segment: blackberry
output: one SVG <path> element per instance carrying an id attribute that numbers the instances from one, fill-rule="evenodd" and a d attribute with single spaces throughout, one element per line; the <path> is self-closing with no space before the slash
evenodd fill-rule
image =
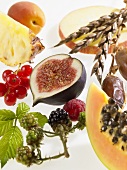
<path id="1" fill-rule="evenodd" d="M 18 121 L 20 122 L 20 126 L 27 130 L 29 130 L 33 128 L 38 126 L 38 119 L 34 117 L 35 116 L 30 113 L 29 113 L 25 115 Z"/>
<path id="2" fill-rule="evenodd" d="M 61 124 L 63 129 L 64 128 L 63 130 L 68 131 L 70 131 L 68 130 L 72 127 L 72 123 L 67 112 L 63 109 L 59 108 L 57 108 L 57 109 L 53 111 L 50 113 L 48 122 L 54 131 L 56 131 L 56 130 L 59 125 L 59 128 Z"/>
<path id="3" fill-rule="evenodd" d="M 34 158 L 34 154 L 35 155 L 33 151 L 27 146 L 21 146 L 23 147 L 19 147 L 17 151 L 16 158 L 16 159 L 18 162 L 23 164 L 29 167 L 31 165 Z"/>
<path id="4" fill-rule="evenodd" d="M 35 128 L 33 129 L 28 131 L 28 133 L 26 137 L 26 141 L 28 145 L 36 145 L 38 147 L 40 144 L 43 138 L 44 137 L 42 128 Z"/>

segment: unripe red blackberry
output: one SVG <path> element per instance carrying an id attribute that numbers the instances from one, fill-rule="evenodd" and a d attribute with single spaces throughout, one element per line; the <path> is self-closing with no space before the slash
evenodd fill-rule
<path id="1" fill-rule="evenodd" d="M 42 128 L 35 128 L 30 130 L 29 129 L 27 136 L 26 137 L 26 141 L 28 145 L 34 145 L 39 146 L 43 138 L 44 137 Z"/>
<path id="2" fill-rule="evenodd" d="M 27 146 L 21 146 L 23 147 L 19 147 L 17 151 L 16 158 L 16 160 L 20 163 L 25 164 L 23 165 L 30 166 L 32 163 L 32 161 L 34 157 L 34 152 Z"/>
<path id="3" fill-rule="evenodd" d="M 27 130 L 29 130 L 38 126 L 38 119 L 34 117 L 35 116 L 30 113 L 27 113 L 29 114 L 25 114 L 19 121 L 21 126 L 22 127 Z"/>
<path id="4" fill-rule="evenodd" d="M 65 131 L 67 131 L 71 128 L 72 124 L 71 120 L 69 118 L 68 114 L 64 109 L 58 108 L 57 109 L 53 111 L 50 113 L 48 122 L 54 131 L 56 131 L 56 128 L 60 125 L 62 125 Z"/>

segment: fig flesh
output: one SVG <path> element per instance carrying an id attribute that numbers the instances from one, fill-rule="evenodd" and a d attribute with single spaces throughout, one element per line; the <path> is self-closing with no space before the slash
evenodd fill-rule
<path id="1" fill-rule="evenodd" d="M 39 103 L 44 103 L 52 105 L 61 105 L 74 98 L 76 98 L 80 95 L 83 90 L 85 86 L 86 80 L 86 71 L 84 66 L 81 61 L 75 58 L 73 58 L 69 55 L 65 54 L 56 54 L 58 55 L 53 55 L 43 60 L 37 65 L 34 68 L 30 78 L 30 83 L 31 91 L 33 95 L 33 106 L 37 105 Z"/>

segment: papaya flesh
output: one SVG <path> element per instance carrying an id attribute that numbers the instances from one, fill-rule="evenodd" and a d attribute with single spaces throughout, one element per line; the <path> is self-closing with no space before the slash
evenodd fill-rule
<path id="1" fill-rule="evenodd" d="M 105 92 L 100 88 L 93 83 L 92 83 L 89 88 L 86 101 L 86 126 L 89 138 L 92 146 L 96 154 L 103 164 L 110 170 L 127 170 L 127 142 L 124 142 L 124 144 L 126 147 L 126 149 L 121 149 L 123 145 L 123 142 L 121 139 L 116 143 L 113 143 L 112 140 L 112 136 L 113 135 L 109 134 L 109 129 L 108 129 L 104 132 L 101 131 L 101 129 L 102 125 L 101 125 L 102 109 L 108 102 L 109 98 Z"/>

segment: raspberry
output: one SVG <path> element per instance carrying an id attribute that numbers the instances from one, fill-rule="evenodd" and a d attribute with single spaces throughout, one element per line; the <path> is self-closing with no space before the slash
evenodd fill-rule
<path id="1" fill-rule="evenodd" d="M 21 146 L 23 147 L 19 147 L 17 151 L 16 158 L 16 160 L 20 163 L 25 164 L 23 165 L 30 166 L 32 163 L 33 158 L 34 160 L 34 155 L 35 155 L 33 151 L 27 146 Z"/>
<path id="2" fill-rule="evenodd" d="M 43 138 L 44 137 L 42 128 L 37 128 L 33 129 L 29 131 L 28 132 L 27 136 L 26 137 L 26 141 L 28 145 L 34 145 L 39 146 L 39 145 Z"/>
<path id="3" fill-rule="evenodd" d="M 69 118 L 68 114 L 64 109 L 58 108 L 54 111 L 52 111 L 49 117 L 49 119 L 48 123 L 50 124 L 54 131 L 55 131 L 58 126 L 61 125 L 63 126 L 64 130 L 69 130 L 70 127 L 71 129 L 72 123 Z"/>
<path id="4" fill-rule="evenodd" d="M 85 103 L 79 99 L 73 99 L 71 100 L 66 103 L 65 104 L 63 107 L 63 108 L 67 113 L 68 111 L 69 116 L 72 121 L 78 121 L 79 116 L 80 112 L 86 111 L 85 110 Z"/>
<path id="5" fill-rule="evenodd" d="M 38 119 L 35 118 L 34 115 L 33 115 L 30 113 L 29 113 L 25 115 L 19 120 L 21 127 L 22 127 L 27 130 L 29 130 L 33 128 L 38 126 Z"/>

